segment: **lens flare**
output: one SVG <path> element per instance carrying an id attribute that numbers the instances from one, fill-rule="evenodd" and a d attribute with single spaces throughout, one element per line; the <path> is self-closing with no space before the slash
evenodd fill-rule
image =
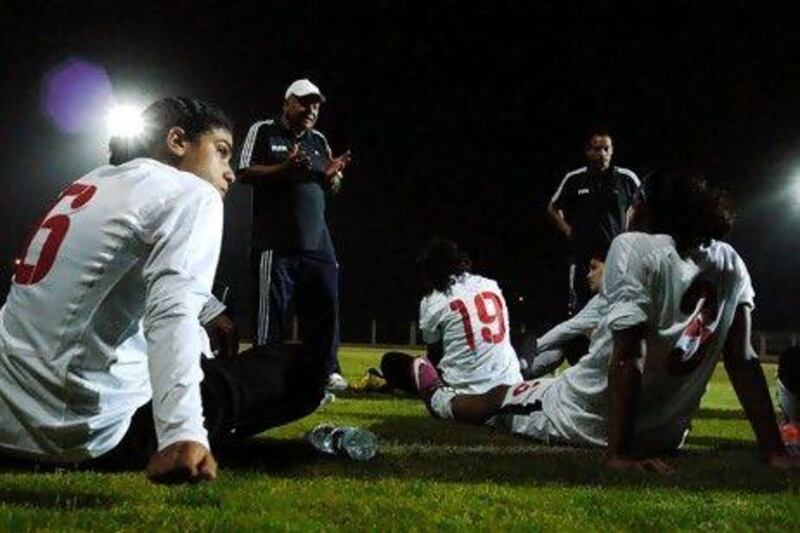
<path id="1" fill-rule="evenodd" d="M 136 136 L 142 133 L 144 125 L 139 108 L 132 105 L 119 105 L 112 108 L 108 113 L 106 121 L 107 130 L 110 137 L 125 137 L 127 138 Z"/>

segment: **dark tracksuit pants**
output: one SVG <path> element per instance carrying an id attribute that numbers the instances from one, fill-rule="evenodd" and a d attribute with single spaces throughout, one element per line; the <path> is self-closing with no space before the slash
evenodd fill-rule
<path id="1" fill-rule="evenodd" d="M 320 251 L 304 251 L 286 252 L 278 250 L 262 250 L 254 249 L 252 260 L 258 282 L 255 336 L 255 346 L 261 346 L 279 344 L 291 337 L 291 321 L 292 311 L 296 312 L 299 322 L 301 338 L 308 347 L 320 355 L 326 375 L 340 371 L 338 358 L 339 338 L 338 267 L 334 252 Z"/>
<path id="2" fill-rule="evenodd" d="M 586 304 L 591 299 L 592 295 L 588 285 L 587 276 L 589 269 L 589 262 L 592 256 L 591 252 L 575 251 L 571 251 L 569 259 L 569 289 L 568 312 L 569 316 L 573 316 L 579 312 Z"/>

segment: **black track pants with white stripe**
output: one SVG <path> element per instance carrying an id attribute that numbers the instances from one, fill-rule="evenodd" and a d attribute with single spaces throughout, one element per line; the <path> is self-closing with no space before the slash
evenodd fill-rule
<path id="1" fill-rule="evenodd" d="M 326 373 L 340 372 L 338 360 L 339 334 L 338 301 L 338 267 L 334 257 L 313 252 L 302 252 L 288 253 L 277 251 L 255 249 L 252 254 L 252 264 L 257 280 L 254 338 L 256 346 L 279 344 L 291 337 L 291 318 L 293 310 L 298 317 L 301 338 L 308 347 L 320 354 Z"/>

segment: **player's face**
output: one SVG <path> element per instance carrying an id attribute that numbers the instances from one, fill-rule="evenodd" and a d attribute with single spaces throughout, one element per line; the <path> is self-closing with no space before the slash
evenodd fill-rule
<path id="1" fill-rule="evenodd" d="M 599 292 L 602 280 L 604 267 L 604 262 L 597 259 L 590 259 L 589 268 L 587 275 L 587 282 L 591 292 L 595 293 Z"/>
<path id="2" fill-rule="evenodd" d="M 586 156 L 590 166 L 602 170 L 609 168 L 613 154 L 613 144 L 611 138 L 605 135 L 596 135 L 591 138 L 588 146 L 586 150 Z"/>
<path id="3" fill-rule="evenodd" d="M 235 175 L 230 165 L 233 149 L 233 142 L 231 132 L 226 129 L 215 128 L 200 135 L 193 141 L 187 142 L 185 150 L 178 166 L 180 170 L 193 173 L 216 188 L 224 198 L 230 186 L 235 181 Z"/>
<path id="4" fill-rule="evenodd" d="M 309 95 L 299 98 L 291 94 L 284 104 L 284 114 L 289 125 L 294 130 L 307 130 L 313 128 L 317 121 L 319 114 L 321 105 L 321 101 L 319 97 L 315 95 Z"/>

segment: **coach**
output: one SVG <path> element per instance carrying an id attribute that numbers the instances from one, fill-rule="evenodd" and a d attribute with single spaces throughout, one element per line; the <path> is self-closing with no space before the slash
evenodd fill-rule
<path id="1" fill-rule="evenodd" d="M 318 87 L 305 78 L 292 83 L 285 92 L 282 116 L 256 122 L 251 127 L 243 145 L 238 174 L 241 181 L 254 187 L 251 258 L 258 285 L 255 336 L 255 345 L 280 343 L 287 337 L 290 306 L 295 307 L 306 344 L 324 354 L 329 390 L 343 390 L 348 386 L 340 373 L 337 353 L 339 342 L 338 303 L 338 263 L 325 218 L 326 198 L 340 189 L 343 171 L 350 159 L 349 151 L 334 158 L 325 136 L 314 128 L 325 99 Z"/>
<path id="2" fill-rule="evenodd" d="M 569 241 L 569 315 L 579 312 L 592 296 L 585 280 L 590 259 L 599 252 L 604 253 L 616 235 L 626 230 L 631 207 L 640 193 L 640 182 L 636 174 L 628 169 L 611 165 L 613 153 L 613 143 L 610 134 L 603 130 L 594 130 L 587 138 L 585 149 L 587 165 L 569 172 L 565 175 L 547 207 L 548 212 L 559 230 Z"/>

